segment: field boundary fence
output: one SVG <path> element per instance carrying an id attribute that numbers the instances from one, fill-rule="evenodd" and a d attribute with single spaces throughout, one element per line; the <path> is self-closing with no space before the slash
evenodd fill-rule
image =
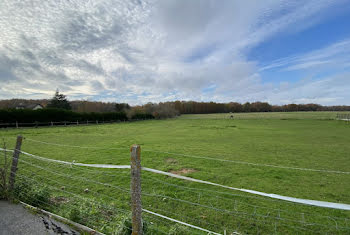
<path id="1" fill-rule="evenodd" d="M 46 122 L 18 122 L 4 123 L 0 123 L 0 129 L 3 128 L 31 128 L 36 127 L 34 128 L 43 127 L 72 126 L 96 125 L 106 124 L 121 123 L 130 122 L 134 122 L 147 120 L 149 119 L 131 119 L 127 120 L 119 120 L 101 121 L 97 120 L 73 121 L 62 121 L 56 122 L 52 121 Z"/>
<path id="2" fill-rule="evenodd" d="M 180 175 L 162 171 L 150 168 L 145 167 L 141 167 L 142 170 L 171 177 L 189 181 L 204 184 L 211 185 L 228 189 L 236 191 L 239 191 L 247 193 L 281 200 L 286 201 L 308 205 L 327 208 L 345 210 L 350 210 L 350 204 L 346 204 L 329 202 L 291 197 L 284 196 L 276 194 L 261 192 L 254 190 L 239 188 L 232 187 L 219 184 L 211 182 Z M 75 166 L 90 167 L 96 168 L 115 169 L 132 169 L 131 165 L 121 165 L 99 164 L 88 164 L 73 162 L 69 162 L 51 159 L 45 158 L 19 150 L 20 153 L 36 158 L 41 160 L 48 161 Z M 1 147 L 0 150 L 4 150 Z M 348 173 L 347 171 L 342 173 Z"/>
<path id="3" fill-rule="evenodd" d="M 0 121 L 0 129 L 3 128 L 18 128 L 47 127 L 68 126 L 73 126 L 94 125 L 109 124 L 125 122 L 132 122 L 148 120 L 150 119 L 129 119 L 127 120 L 113 120 L 105 121 L 93 120 L 61 121 L 54 121 L 38 122 L 40 121 L 34 122 L 15 122 L 1 123 Z M 342 113 L 337 113 L 336 117 L 336 121 L 337 120 L 347 121 L 350 122 L 350 113 L 346 114 Z M 214 119 L 219 119 L 221 120 L 223 118 L 211 118 Z M 197 118 L 192 118 L 195 119 L 199 119 Z M 263 112 L 262 115 L 264 114 Z"/>
<path id="4" fill-rule="evenodd" d="M 338 113 L 336 117 L 337 120 L 340 120 L 350 122 L 350 113 L 344 114 Z"/>
<path id="5" fill-rule="evenodd" d="M 132 219 L 132 234 L 140 235 L 144 233 L 142 229 L 143 224 L 141 215 L 141 211 L 145 213 L 159 217 L 194 229 L 209 234 L 221 235 L 220 234 L 210 230 L 171 218 L 167 216 L 142 208 L 141 203 L 141 170 L 147 170 L 152 172 L 153 169 L 147 168 L 141 168 L 141 149 L 139 145 L 133 145 L 130 150 L 131 164 L 129 165 L 116 165 L 94 164 L 85 164 L 81 163 L 69 162 L 46 158 L 25 152 L 21 150 L 21 148 L 23 137 L 18 135 L 15 149 L 11 150 L 11 149 L 0 148 L 0 151 L 10 152 L 13 153 L 9 182 L 10 186 L 10 190 L 13 190 L 15 182 L 17 169 L 17 165 L 19 161 L 20 154 L 24 155 L 41 160 L 46 161 L 73 166 L 88 167 L 97 168 L 120 169 L 131 169 L 131 188 L 130 192 L 132 201 L 131 203 Z M 59 218 L 61 216 L 53 214 L 55 216 Z M 30 163 L 23 160 L 21 161 L 30 164 Z M 27 203 L 21 202 L 25 205 Z M 83 229 L 84 225 L 81 226 Z M 235 234 L 240 234 L 238 233 L 232 233 Z"/>
<path id="6" fill-rule="evenodd" d="M 130 165 L 96 164 L 79 163 L 74 161 L 70 162 L 61 160 L 48 158 L 29 153 L 21 150 L 22 137 L 18 135 L 15 149 L 0 148 L 0 151 L 13 153 L 12 163 L 10 175 L 10 189 L 14 190 L 14 185 L 16 180 L 17 164 L 22 163 L 38 169 L 38 171 L 46 171 L 59 177 L 67 177 L 73 180 L 81 180 L 89 183 L 96 184 L 121 191 L 130 195 L 130 204 L 120 211 L 131 211 L 131 228 L 125 228 L 132 230 L 132 234 L 143 234 L 144 226 L 143 218 L 144 214 L 152 215 L 160 219 L 175 223 L 193 230 L 197 233 L 216 234 L 226 234 L 226 230 L 219 231 L 213 224 L 207 223 L 207 227 L 203 226 L 203 223 L 198 222 L 201 226 L 195 224 L 196 221 L 192 218 L 191 222 L 184 221 L 191 218 L 185 217 L 181 220 L 165 214 L 166 212 L 154 205 L 152 207 L 158 211 L 153 211 L 151 205 L 147 205 L 143 208 L 142 197 L 147 197 L 154 196 L 163 200 L 172 200 L 181 203 L 187 203 L 193 206 L 200 207 L 212 210 L 216 213 L 221 213 L 243 218 L 248 217 L 258 218 L 264 220 L 268 218 L 276 220 L 272 226 L 276 234 L 278 224 L 289 223 L 294 223 L 294 226 L 286 225 L 297 231 L 313 231 L 311 226 L 322 226 L 322 223 L 315 223 L 307 222 L 304 217 L 304 213 L 301 213 L 301 221 L 295 221 L 291 219 L 284 219 L 280 215 L 281 211 L 279 210 L 277 216 L 271 216 L 269 213 L 265 215 L 257 213 L 257 206 L 254 206 L 254 211 L 252 214 L 239 212 L 236 207 L 236 199 L 234 202 L 234 209 L 232 210 L 218 208 L 213 205 L 202 205 L 199 198 L 197 203 L 178 198 L 174 198 L 164 195 L 154 193 L 150 194 L 142 191 L 141 178 L 142 171 L 190 182 L 217 187 L 278 201 L 283 201 L 294 204 L 301 204 L 307 206 L 312 206 L 318 208 L 328 208 L 338 210 L 350 211 L 350 205 L 348 204 L 330 202 L 298 198 L 263 192 L 241 188 L 237 188 L 199 179 L 141 166 L 141 148 L 138 144 L 130 147 Z M 78 176 L 78 170 L 75 172 L 76 167 L 82 167 L 92 172 L 96 169 L 111 169 L 130 170 L 129 182 L 129 189 L 113 185 L 109 182 L 100 182 L 96 179 L 88 179 Z M 333 227 L 338 231 L 350 231 L 349 221 L 345 219 L 344 222 L 337 222 L 341 219 L 334 217 L 330 217 L 326 219 L 334 222 Z M 55 164 L 69 170 L 69 175 L 56 170 L 52 170 L 45 165 Z M 75 193 L 69 191 L 65 188 L 66 192 L 76 198 L 84 199 Z M 294 170 L 321 171 L 316 169 L 298 168 L 289 168 Z M 350 172 L 334 171 L 326 171 L 327 173 L 344 174 L 349 174 Z M 241 234 L 239 231 L 239 226 L 230 231 L 230 234 Z M 51 144 L 56 146 L 67 147 L 68 145 L 38 141 L 47 144 Z M 279 167 L 273 165 L 259 164 L 265 167 Z M 31 176 L 17 176 L 27 180 Z M 49 186 L 54 190 L 60 190 L 55 186 Z M 110 195 L 101 195 L 101 196 L 112 199 Z M 83 146 L 69 146 L 71 147 L 84 148 Z M 30 161 L 37 160 L 39 164 Z M 22 155 L 24 159 L 20 159 L 20 154 Z M 284 169 L 289 167 L 279 166 Z M 99 196 L 98 190 L 95 194 Z M 163 233 L 161 230 L 156 232 Z M 50 179 L 51 181 L 56 182 L 55 180 Z M 186 187 L 175 185 L 177 187 Z M 118 148 L 109 148 L 112 149 L 120 149 Z M 121 176 L 127 178 L 129 176 Z M 30 141 L 37 141 L 28 139 Z"/>

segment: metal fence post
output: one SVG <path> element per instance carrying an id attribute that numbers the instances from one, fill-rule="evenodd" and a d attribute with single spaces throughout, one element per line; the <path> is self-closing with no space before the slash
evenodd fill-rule
<path id="1" fill-rule="evenodd" d="M 21 148 L 22 143 L 22 139 L 23 139 L 21 135 L 20 134 L 17 138 L 15 149 L 13 155 L 11 170 L 10 174 L 9 183 L 10 187 L 9 188 L 10 191 L 14 189 L 14 186 L 16 174 L 18 162 L 18 160 Z"/>
<path id="2" fill-rule="evenodd" d="M 141 202 L 141 149 L 139 145 L 133 145 L 130 150 L 131 154 L 131 192 L 132 226 L 132 235 L 142 235 L 142 219 L 141 215 L 142 211 Z"/>

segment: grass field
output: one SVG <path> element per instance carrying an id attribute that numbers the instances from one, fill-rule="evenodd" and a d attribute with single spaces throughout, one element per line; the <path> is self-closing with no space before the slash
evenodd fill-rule
<path id="1" fill-rule="evenodd" d="M 350 174 L 312 171 L 243 164 L 247 163 L 266 164 L 287 167 L 350 172 L 350 125 L 345 122 L 335 120 L 336 112 L 300 112 L 298 113 L 271 113 L 233 114 L 235 119 L 230 119 L 228 114 L 184 115 L 176 119 L 100 125 L 23 129 L 0 129 L 0 137 L 4 139 L 8 146 L 13 148 L 16 135 L 21 134 L 25 137 L 22 148 L 24 151 L 44 157 L 72 162 L 125 165 L 130 164 L 129 147 L 133 144 L 140 144 L 142 149 L 142 166 L 180 174 L 224 185 L 301 198 L 350 204 Z M 196 183 L 191 183 L 169 177 L 142 172 L 143 208 L 219 233 L 236 231 L 245 234 L 318 234 L 350 234 L 350 213 L 346 211 L 308 206 L 255 196 L 249 194 Z M 45 208 L 56 213 L 110 234 L 127 224 L 130 210 L 129 201 L 130 175 L 129 170 L 102 170 L 55 164 L 37 160 L 21 154 L 18 183 L 33 180 L 36 188 L 47 185 L 51 195 Z M 150 234 L 196 234 L 197 230 L 189 229 L 144 213 Z M 33 140 L 59 144 L 63 146 L 40 143 Z M 218 161 L 214 159 L 232 160 L 237 162 Z M 30 197 L 29 190 L 23 197 Z M 83 192 L 87 187 L 90 192 Z"/>
<path id="2" fill-rule="evenodd" d="M 284 119 L 291 120 L 289 119 L 303 120 L 307 119 L 328 120 L 333 120 L 337 118 L 337 114 L 347 114 L 350 112 L 331 112 L 324 111 L 320 112 L 275 112 L 243 113 L 222 113 L 208 114 L 204 115 L 198 114 L 183 115 L 179 118 L 184 119 L 230 119 L 232 114 L 234 119 L 244 119 L 242 120 L 249 119 Z"/>

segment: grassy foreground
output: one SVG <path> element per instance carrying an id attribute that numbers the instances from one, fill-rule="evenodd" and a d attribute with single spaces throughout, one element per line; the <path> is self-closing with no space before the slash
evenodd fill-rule
<path id="1" fill-rule="evenodd" d="M 0 135 L 10 147 L 14 146 L 16 135 L 21 134 L 26 138 L 23 143 L 22 149 L 27 152 L 48 158 L 85 163 L 126 165 L 130 163 L 129 146 L 136 143 L 142 146 L 142 166 L 184 175 L 229 186 L 294 197 L 317 200 L 350 204 L 350 174 L 288 169 L 246 164 L 241 162 L 274 165 L 278 166 L 349 172 L 350 160 L 350 125 L 345 122 L 333 120 L 337 113 L 327 112 L 301 113 L 233 114 L 235 119 L 229 119 L 228 114 L 184 115 L 177 119 L 105 125 L 0 130 Z M 345 234 L 350 232 L 350 213 L 345 211 L 313 207 L 269 199 L 235 191 L 184 181 L 150 173 L 144 171 L 142 176 L 143 208 L 219 233 L 232 232 L 255 234 L 307 234 L 322 233 Z M 23 200 L 27 199 L 49 210 L 107 233 L 128 233 L 130 207 L 129 202 L 130 175 L 129 170 L 105 170 L 86 168 L 49 163 L 22 155 L 19 166 L 18 191 Z M 200 231 L 185 228 L 169 221 L 144 213 L 149 234 L 193 234 Z M 62 146 L 40 143 L 32 140 L 61 144 Z M 213 159 L 233 160 L 237 162 L 217 161 Z M 35 201 L 37 197 L 41 198 L 42 203 Z"/>

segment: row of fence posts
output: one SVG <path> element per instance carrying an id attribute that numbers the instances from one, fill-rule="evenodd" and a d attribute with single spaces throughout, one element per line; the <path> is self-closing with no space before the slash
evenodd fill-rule
<path id="1" fill-rule="evenodd" d="M 126 122 L 126 120 L 110 121 L 106 121 L 99 122 L 98 120 L 94 121 L 91 121 L 87 120 L 86 122 L 84 121 L 79 122 L 78 120 L 75 122 L 58 122 L 61 124 L 56 126 L 67 126 L 67 124 L 68 124 L 72 125 L 73 123 L 77 125 L 82 125 L 86 124 L 87 125 L 92 124 L 92 123 L 97 125 L 100 124 L 110 123 L 119 122 Z M 40 125 L 43 123 L 35 122 L 33 123 L 23 123 L 26 124 L 32 124 L 33 126 L 34 127 L 43 126 L 45 125 Z M 47 126 L 51 126 L 51 127 L 55 126 L 55 122 L 49 121 L 51 122 L 47 122 Z M 15 123 L 15 127 L 18 129 L 19 128 L 21 123 L 20 124 L 17 120 Z M 147 119 L 134 119 L 130 121 L 136 121 L 145 120 Z M 13 125 L 13 123 L 8 123 L 8 125 Z"/>
<path id="2" fill-rule="evenodd" d="M 96 122 L 87 120 L 86 122 L 83 121 L 79 122 L 78 120 L 75 122 L 73 122 L 74 124 L 79 125 L 84 125 L 84 124 L 88 125 L 93 123 L 97 125 L 100 124 L 104 124 L 105 122 L 106 121 L 99 122 L 98 120 L 94 121 Z M 61 125 L 58 126 L 67 126 L 68 123 L 71 124 L 73 123 L 71 122 L 66 122 L 67 121 L 63 122 L 60 122 Z M 53 121 L 49 122 L 48 121 L 48 126 L 49 126 L 53 127 L 55 124 L 55 122 L 51 122 Z M 42 123 L 36 122 L 32 123 L 30 124 L 32 124 L 36 127 L 40 125 Z M 15 125 L 17 129 L 19 128 L 21 123 L 20 123 L 16 121 Z M 121 122 L 125 122 L 125 120 L 123 121 L 119 121 Z M 109 123 L 111 122 L 106 122 Z"/>
<path id="3" fill-rule="evenodd" d="M 143 231 L 142 215 L 141 196 L 141 149 L 139 145 L 132 145 L 130 149 L 131 165 L 131 200 L 132 222 L 132 235 L 142 235 Z M 9 190 L 12 191 L 14 190 L 15 181 L 19 157 L 20 156 L 21 148 L 23 137 L 19 135 L 16 142 L 15 148 L 13 154 L 11 169 L 9 181 Z"/>
<path id="4" fill-rule="evenodd" d="M 349 122 L 350 122 L 350 114 L 339 114 L 338 112 L 337 117 L 336 119 L 339 120 L 343 120 Z"/>

